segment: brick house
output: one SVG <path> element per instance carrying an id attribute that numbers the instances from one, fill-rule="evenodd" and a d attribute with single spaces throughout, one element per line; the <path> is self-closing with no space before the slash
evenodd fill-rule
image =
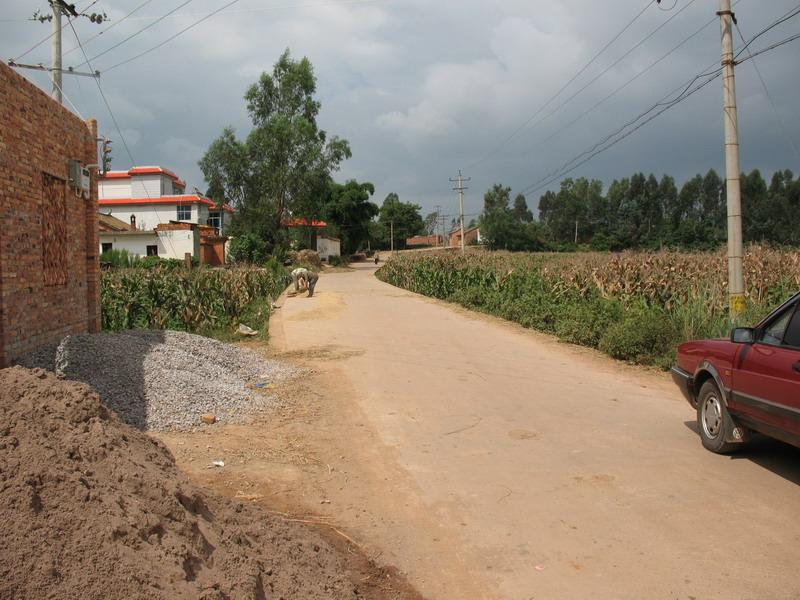
<path id="1" fill-rule="evenodd" d="M 406 247 L 434 247 L 442 245 L 442 236 L 438 235 L 414 236 L 406 239 Z"/>
<path id="2" fill-rule="evenodd" d="M 473 227 L 465 228 L 464 233 L 464 241 L 465 245 L 470 245 L 483 243 L 478 225 Z M 461 246 L 461 234 L 460 227 L 455 229 L 450 233 L 449 242 L 450 247 Z"/>
<path id="3" fill-rule="evenodd" d="M 66 335 L 100 331 L 97 194 L 96 170 L 84 179 L 81 169 L 97 163 L 96 121 L 84 122 L 4 64 L 0 64 L 0 210 L 3 226 L 0 230 L 0 366 L 7 366 L 26 354 L 58 342 Z M 70 160 L 77 169 L 70 178 Z"/>

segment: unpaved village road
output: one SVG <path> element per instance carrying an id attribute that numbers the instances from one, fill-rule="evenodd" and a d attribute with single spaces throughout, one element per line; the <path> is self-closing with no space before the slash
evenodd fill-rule
<path id="1" fill-rule="evenodd" d="M 185 467 L 218 488 L 280 504 L 295 515 L 301 510 L 330 519 L 381 563 L 395 565 L 429 599 L 600 600 L 604 599 L 763 600 L 800 599 L 800 451 L 765 439 L 739 457 L 716 456 L 702 449 L 693 427 L 693 412 L 665 374 L 632 367 L 503 322 L 396 289 L 373 278 L 374 265 L 355 265 L 354 272 L 322 274 L 315 298 L 286 298 L 271 323 L 273 352 L 311 365 L 318 373 L 308 379 L 300 414 L 262 431 L 228 429 L 220 439 L 209 433 L 207 449 L 274 446 L 273 451 L 307 459 L 254 459 L 215 471 L 202 471 L 200 460 Z"/>
<path id="2" fill-rule="evenodd" d="M 800 452 L 777 443 L 763 442 L 752 452 L 732 459 L 704 451 L 692 426 L 693 413 L 666 375 L 624 366 L 587 351 L 391 287 L 374 279 L 373 268 L 356 264 L 356 272 L 323 275 L 315 298 L 287 298 L 273 324 L 274 341 L 284 351 L 304 351 L 312 347 L 333 347 L 345 357 L 324 366 L 342 380 L 335 393 L 346 393 L 363 420 L 379 450 L 351 449 L 358 456 L 379 463 L 361 466 L 376 476 L 350 482 L 339 494 L 347 505 L 355 501 L 380 520 L 377 526 L 347 515 L 341 525 L 384 552 L 382 558 L 408 573 L 411 583 L 430 598 L 589 599 L 800 599 Z"/>

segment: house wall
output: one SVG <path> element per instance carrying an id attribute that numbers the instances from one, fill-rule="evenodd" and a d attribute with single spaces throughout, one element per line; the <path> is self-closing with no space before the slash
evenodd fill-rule
<path id="1" fill-rule="evenodd" d="M 159 256 L 163 258 L 172 258 L 183 260 L 186 253 L 191 253 L 192 257 L 199 258 L 200 254 L 200 237 L 196 229 L 192 230 L 176 230 L 158 231 L 159 245 Z"/>
<path id="2" fill-rule="evenodd" d="M 102 213 L 109 214 L 129 224 L 131 214 L 136 215 L 136 225 L 137 229 L 148 230 L 152 230 L 162 223 L 167 223 L 172 220 L 177 220 L 177 204 L 158 204 L 156 205 L 128 205 L 106 206 L 101 207 Z M 192 207 L 193 217 L 196 210 L 196 206 Z"/>
<path id="3" fill-rule="evenodd" d="M 130 179 L 131 194 L 131 198 L 156 198 L 162 196 L 162 175 L 158 174 L 152 175 L 138 175 Z"/>
<path id="4" fill-rule="evenodd" d="M 317 251 L 323 260 L 328 260 L 330 256 L 341 256 L 340 247 L 340 242 L 337 240 L 333 240 L 329 238 L 318 236 L 316 240 L 317 247 Z"/>
<path id="5" fill-rule="evenodd" d="M 101 179 L 98 183 L 98 194 L 99 198 L 106 198 L 110 199 L 123 198 L 131 198 L 131 179 L 113 179 L 105 180 Z"/>
<path id="6" fill-rule="evenodd" d="M 60 341 L 65 335 L 100 331 L 97 199 L 96 171 L 92 173 L 90 198 L 77 197 L 68 185 L 68 159 L 79 159 L 84 165 L 97 163 L 96 121 L 84 122 L 4 64 L 0 64 L 0 210 L 3 226 L 0 230 L 0 366 L 7 366 L 23 355 Z"/>
<path id="7" fill-rule="evenodd" d="M 157 245 L 159 258 L 183 260 L 186 252 L 191 253 L 193 257 L 199 258 L 200 248 L 199 236 L 195 230 L 182 230 L 178 231 L 144 231 L 136 234 L 126 233 L 100 232 L 98 246 L 101 251 L 103 243 L 112 243 L 112 250 L 126 250 L 131 255 L 146 256 L 147 245 Z"/>
<path id="8" fill-rule="evenodd" d="M 111 232 L 101 232 L 99 235 L 99 246 L 101 253 L 103 243 L 112 243 L 112 250 L 125 250 L 130 255 L 146 256 L 146 246 L 151 245 L 157 245 L 159 242 L 158 237 L 154 231 L 148 231 L 137 234 L 122 234 Z"/>

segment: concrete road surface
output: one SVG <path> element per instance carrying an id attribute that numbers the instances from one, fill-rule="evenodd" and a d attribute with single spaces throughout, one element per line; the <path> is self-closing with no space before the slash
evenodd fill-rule
<path id="1" fill-rule="evenodd" d="M 355 265 L 355 272 L 322 274 L 314 298 L 287 298 L 270 326 L 276 345 L 284 351 L 340 357 L 322 362 L 321 394 L 341 418 L 325 434 L 349 462 L 347 478 L 325 491 L 342 529 L 374 550 L 380 562 L 397 565 L 429 599 L 755 599 L 800 599 L 800 450 L 764 439 L 751 450 L 734 457 L 716 456 L 702 449 L 693 425 L 694 413 L 665 374 L 620 364 L 592 351 L 559 343 L 546 336 L 391 287 L 373 278 L 374 265 Z"/>

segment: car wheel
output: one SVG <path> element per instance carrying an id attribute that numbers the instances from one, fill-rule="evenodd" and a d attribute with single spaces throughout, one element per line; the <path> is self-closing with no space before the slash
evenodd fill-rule
<path id="1" fill-rule="evenodd" d="M 713 452 L 722 454 L 733 452 L 739 445 L 724 440 L 732 434 L 734 425 L 725 405 L 723 398 L 714 380 L 708 380 L 702 386 L 698 395 L 697 412 L 697 422 L 703 446 Z"/>

